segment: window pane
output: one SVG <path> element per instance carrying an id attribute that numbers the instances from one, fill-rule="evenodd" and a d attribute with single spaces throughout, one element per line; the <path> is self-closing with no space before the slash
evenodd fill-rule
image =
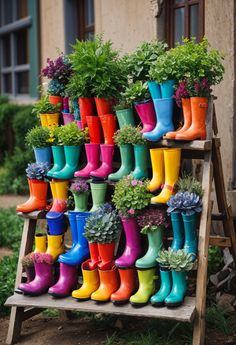
<path id="1" fill-rule="evenodd" d="M 27 29 L 23 29 L 18 31 L 17 31 L 15 36 L 16 48 L 17 55 L 16 58 L 16 63 L 17 65 L 26 64 L 29 62 L 28 45 L 28 31 Z"/>
<path id="2" fill-rule="evenodd" d="M 7 67 L 11 66 L 11 48 L 10 39 L 10 35 L 4 35 L 2 38 L 2 45 L 3 53 L 2 51 L 3 57 L 3 62 L 2 60 L 3 66 L 3 67 Z"/>
<path id="3" fill-rule="evenodd" d="M 85 26 L 89 26 L 94 24 L 94 1 L 92 0 L 85 0 L 85 4 L 84 2 L 85 8 Z"/>
<path id="4" fill-rule="evenodd" d="M 85 40 L 87 40 L 92 41 L 94 38 L 94 32 L 85 32 Z"/>
<path id="5" fill-rule="evenodd" d="M 28 13 L 27 4 L 28 6 L 27 0 L 17 0 L 17 19 L 21 19 L 27 17 Z"/>
<path id="6" fill-rule="evenodd" d="M 5 25 L 9 23 L 13 22 L 13 0 L 1 0 L 3 1 L 2 6 L 3 4 L 3 20 Z"/>
<path id="7" fill-rule="evenodd" d="M 184 37 L 184 8 L 177 8 L 179 9 L 175 9 L 175 17 L 174 15 L 175 20 L 174 29 L 175 27 L 174 34 L 174 43 L 178 42 L 182 42 L 182 38 Z"/>
<path id="8" fill-rule="evenodd" d="M 199 37 L 198 18 L 198 14 L 199 6 L 197 5 L 192 5 L 190 9 L 190 36 L 192 37 L 196 37 L 198 41 Z"/>
<path id="9" fill-rule="evenodd" d="M 8 74 L 4 74 L 2 75 L 3 79 L 3 93 L 6 93 L 11 94 L 12 92 L 12 78 L 11 73 L 6 73 Z"/>
<path id="10" fill-rule="evenodd" d="M 180 4 L 185 2 L 185 0 L 175 0 L 175 4 Z"/>
<path id="11" fill-rule="evenodd" d="M 20 72 L 16 73 L 16 74 L 17 94 L 28 94 L 29 92 L 29 72 L 27 71 L 23 72 Z"/>

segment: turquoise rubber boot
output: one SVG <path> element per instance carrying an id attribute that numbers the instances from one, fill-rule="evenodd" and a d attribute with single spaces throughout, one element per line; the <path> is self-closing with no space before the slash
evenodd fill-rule
<path id="1" fill-rule="evenodd" d="M 49 170 L 47 174 L 47 176 L 52 177 L 54 173 L 59 171 L 62 170 L 65 165 L 65 159 L 64 150 L 63 146 L 52 146 L 52 152 L 54 165 L 53 165 L 52 169 Z"/>
<path id="2" fill-rule="evenodd" d="M 161 92 L 161 98 L 168 98 L 173 97 L 174 93 L 174 85 L 175 81 L 173 80 L 168 80 L 160 84 Z"/>
<path id="3" fill-rule="evenodd" d="M 113 173 L 108 176 L 108 180 L 117 181 L 121 179 L 121 178 L 130 174 L 134 167 L 133 156 L 133 148 L 131 144 L 125 144 L 119 146 L 121 158 L 121 166 L 119 170 L 115 173 Z"/>
<path id="4" fill-rule="evenodd" d="M 165 305 L 168 307 L 175 307 L 179 306 L 183 303 L 186 291 L 187 291 L 186 271 L 180 272 L 182 271 L 171 271 L 172 275 L 172 280 L 173 284 L 172 285 L 172 289 L 170 293 L 165 299 Z"/>
<path id="5" fill-rule="evenodd" d="M 152 80 L 148 81 L 148 86 L 151 96 L 152 99 L 160 99 L 161 97 L 161 93 L 160 84 L 159 84 L 155 81 L 150 81 Z"/>
<path id="6" fill-rule="evenodd" d="M 99 207 L 103 205 L 105 203 L 105 199 L 107 187 L 107 184 L 105 183 L 90 183 L 91 193 L 92 197 L 93 205 L 89 212 L 93 212 L 97 211 Z"/>
<path id="7" fill-rule="evenodd" d="M 133 172 L 132 171 L 132 176 L 134 179 L 138 179 L 147 178 L 148 176 L 148 158 L 149 152 L 146 145 L 138 144 L 134 145 L 133 144 L 134 150 L 135 164 L 135 168 Z"/>
<path id="8" fill-rule="evenodd" d="M 64 146 L 65 158 L 66 164 L 63 169 L 53 174 L 53 177 L 59 179 L 70 179 L 74 177 L 74 173 L 78 170 L 78 166 L 79 158 L 81 150 L 81 146 Z"/>
<path id="9" fill-rule="evenodd" d="M 135 266 L 140 269 L 145 268 L 152 268 L 157 266 L 157 264 L 156 260 L 158 256 L 159 252 L 163 247 L 162 232 L 162 228 L 160 227 L 155 231 L 150 231 L 147 233 L 148 241 L 148 249 L 145 255 L 141 258 L 136 261 Z"/>
<path id="10" fill-rule="evenodd" d="M 161 285 L 159 290 L 156 294 L 152 296 L 150 300 L 152 305 L 155 307 L 158 307 L 163 306 L 165 300 L 170 293 L 171 292 L 172 284 L 172 280 L 171 271 L 162 267 L 160 267 L 160 275 Z"/>
<path id="11" fill-rule="evenodd" d="M 189 254 L 193 254 L 192 257 L 192 261 L 194 261 L 196 260 L 197 252 L 197 246 L 198 244 L 196 226 L 197 228 L 197 220 L 198 214 L 196 213 L 190 215 L 182 214 L 184 226 L 185 238 L 184 247 L 184 251 Z"/>
<path id="12" fill-rule="evenodd" d="M 183 220 L 182 216 L 180 212 L 172 212 L 171 215 L 171 219 L 173 234 L 173 240 L 171 246 L 171 247 L 174 251 L 178 251 L 178 250 L 183 248 L 184 242 L 184 227 Z"/>
<path id="13" fill-rule="evenodd" d="M 116 113 L 117 118 L 119 126 L 120 129 L 124 127 L 125 126 L 130 125 L 135 126 L 133 110 L 132 108 L 128 108 L 128 109 L 117 110 Z"/>

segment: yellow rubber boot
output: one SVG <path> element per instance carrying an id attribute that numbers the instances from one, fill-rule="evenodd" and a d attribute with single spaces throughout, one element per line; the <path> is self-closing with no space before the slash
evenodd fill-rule
<path id="1" fill-rule="evenodd" d="M 164 161 L 164 149 L 160 148 L 156 148 L 154 149 L 150 149 L 151 162 L 153 175 L 151 180 L 147 187 L 147 188 L 150 192 L 154 192 L 156 190 L 160 189 L 163 184 L 164 184 L 165 180 Z"/>
<path id="2" fill-rule="evenodd" d="M 92 293 L 91 298 L 92 300 L 106 302 L 104 301 L 109 301 L 112 294 L 113 293 L 118 290 L 119 286 L 119 276 L 117 268 L 114 265 L 113 268 L 110 270 L 105 271 L 99 270 L 100 284 L 99 288 L 94 292 Z"/>
<path id="3" fill-rule="evenodd" d="M 130 303 L 135 306 L 143 306 L 147 304 L 151 296 L 154 294 L 155 290 L 155 274 L 156 268 L 151 268 L 153 269 L 143 270 L 138 270 L 139 289 L 138 290 L 135 294 L 130 297 Z"/>
<path id="4" fill-rule="evenodd" d="M 98 269 L 90 270 L 88 265 L 89 259 L 82 264 L 82 268 L 83 282 L 82 286 L 78 289 L 73 291 L 72 293 L 72 297 L 77 299 L 80 300 L 87 300 L 91 298 L 92 293 L 96 291 L 99 287 L 100 282 L 99 277 Z"/>
<path id="5" fill-rule="evenodd" d="M 50 184 L 51 191 L 53 200 L 56 200 L 57 198 L 56 190 L 56 186 L 55 181 L 51 181 Z"/>
<path id="6" fill-rule="evenodd" d="M 48 243 L 48 248 L 47 246 L 46 254 L 48 254 L 52 255 L 54 261 L 57 259 L 60 254 L 64 253 L 63 235 L 47 235 Z"/>
<path id="7" fill-rule="evenodd" d="M 68 187 L 68 180 L 64 181 L 57 181 L 51 182 L 52 186 L 51 187 L 53 198 L 53 203 L 52 207 L 50 211 L 53 212 L 65 212 L 67 207 Z M 55 194 L 55 199 L 54 197 Z"/>
<path id="8" fill-rule="evenodd" d="M 35 248 L 34 253 L 45 253 L 47 249 L 47 235 L 42 233 L 40 233 L 35 235 Z"/>
<path id="9" fill-rule="evenodd" d="M 59 122 L 59 113 L 54 113 L 56 114 L 47 114 L 47 125 L 49 129 L 53 127 L 57 127 Z"/>
<path id="10" fill-rule="evenodd" d="M 163 188 L 161 192 L 158 196 L 151 198 L 151 203 L 154 204 L 160 204 L 158 203 L 164 204 L 167 202 L 174 193 L 174 188 L 177 181 L 179 177 L 180 164 L 181 156 L 181 149 L 177 148 L 173 149 L 164 149 L 164 154 L 165 176 L 165 183 Z"/>

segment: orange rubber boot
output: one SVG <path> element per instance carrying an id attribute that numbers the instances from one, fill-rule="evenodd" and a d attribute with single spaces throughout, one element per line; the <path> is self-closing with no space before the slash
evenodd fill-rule
<path id="1" fill-rule="evenodd" d="M 190 128 L 192 122 L 192 118 L 191 105 L 190 98 L 183 98 L 181 99 L 182 105 L 183 115 L 184 119 L 184 123 L 183 127 L 178 130 L 174 132 L 168 132 L 164 138 L 169 139 L 175 139 L 177 134 L 183 133 L 184 132 L 188 129 Z"/>
<path id="2" fill-rule="evenodd" d="M 48 183 L 43 181 L 37 180 L 28 180 L 30 192 L 31 194 L 29 199 L 23 204 L 17 206 L 16 209 L 17 212 L 21 212 L 25 213 L 32 212 L 38 210 L 42 210 L 46 208 L 47 202 L 47 193 Z"/>
<path id="3" fill-rule="evenodd" d="M 147 188 L 150 192 L 154 192 L 156 190 L 160 189 L 161 187 L 164 183 L 165 179 L 164 160 L 164 150 L 161 148 L 157 148 L 153 149 L 150 149 L 150 154 L 152 167 L 152 171 L 153 175 L 151 180 L 149 184 L 148 183 Z"/>
<path id="4" fill-rule="evenodd" d="M 107 144 L 114 144 L 113 136 L 116 131 L 116 118 L 115 116 L 111 114 L 106 114 L 108 115 L 103 115 L 99 116 L 101 121 L 103 131 L 104 135 L 104 143 Z"/>
<path id="5" fill-rule="evenodd" d="M 111 301 L 115 304 L 120 304 L 128 302 L 131 295 L 133 295 L 137 289 L 138 285 L 137 284 L 137 276 L 136 269 L 134 268 L 130 268 L 128 269 L 119 269 L 120 280 L 121 282 L 119 289 L 114 293 L 111 296 Z"/>
<path id="6" fill-rule="evenodd" d="M 203 140 L 207 139 L 206 138 L 206 118 L 207 112 L 208 102 L 207 98 L 201 97 L 191 97 L 190 100 L 191 104 L 192 118 L 192 123 L 189 129 L 182 133 L 177 134 L 176 136 L 176 140 L 189 140 L 189 141 L 198 139 Z"/>
<path id="7" fill-rule="evenodd" d="M 104 302 L 109 301 L 112 294 L 114 292 L 119 288 L 119 277 L 117 268 L 114 265 L 113 268 L 110 270 L 105 271 L 99 270 L 100 284 L 99 288 L 94 292 L 92 293 L 91 298 L 91 300 Z"/>

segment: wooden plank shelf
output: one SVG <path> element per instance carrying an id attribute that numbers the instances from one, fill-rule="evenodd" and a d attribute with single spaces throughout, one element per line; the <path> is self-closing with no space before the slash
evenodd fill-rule
<path id="1" fill-rule="evenodd" d="M 183 150 L 187 150 L 206 151 L 210 151 L 212 147 L 212 141 L 210 140 L 197 140 L 185 142 L 184 141 L 172 140 L 168 140 L 164 139 L 157 142 L 153 142 L 148 146 L 151 148 L 159 147 L 176 148 L 180 148 Z"/>
<path id="2" fill-rule="evenodd" d="M 112 302 L 102 303 L 97 303 L 93 301 L 89 301 L 79 302 L 71 297 L 68 297 L 60 299 L 55 299 L 48 295 L 43 295 L 36 297 L 31 297 L 18 294 L 15 294 L 8 298 L 5 304 L 7 306 L 12 306 L 34 308 L 55 308 L 61 310 L 76 310 L 86 312 L 90 312 L 132 316 L 139 317 L 148 317 L 155 318 L 170 319 L 182 322 L 192 322 L 195 315 L 195 297 L 186 297 L 183 305 L 179 307 L 170 309 L 165 307 L 161 308 L 154 308 L 153 306 L 149 305 L 139 308 L 132 307 L 131 304 L 127 304 L 120 306 L 114 306 Z"/>
<path id="3" fill-rule="evenodd" d="M 42 210 L 40 211 L 36 211 L 28 213 L 18 212 L 17 211 L 17 215 L 22 217 L 26 219 L 31 219 L 36 220 L 41 219 L 45 219 L 45 217 L 47 212 L 46 210 Z"/>

